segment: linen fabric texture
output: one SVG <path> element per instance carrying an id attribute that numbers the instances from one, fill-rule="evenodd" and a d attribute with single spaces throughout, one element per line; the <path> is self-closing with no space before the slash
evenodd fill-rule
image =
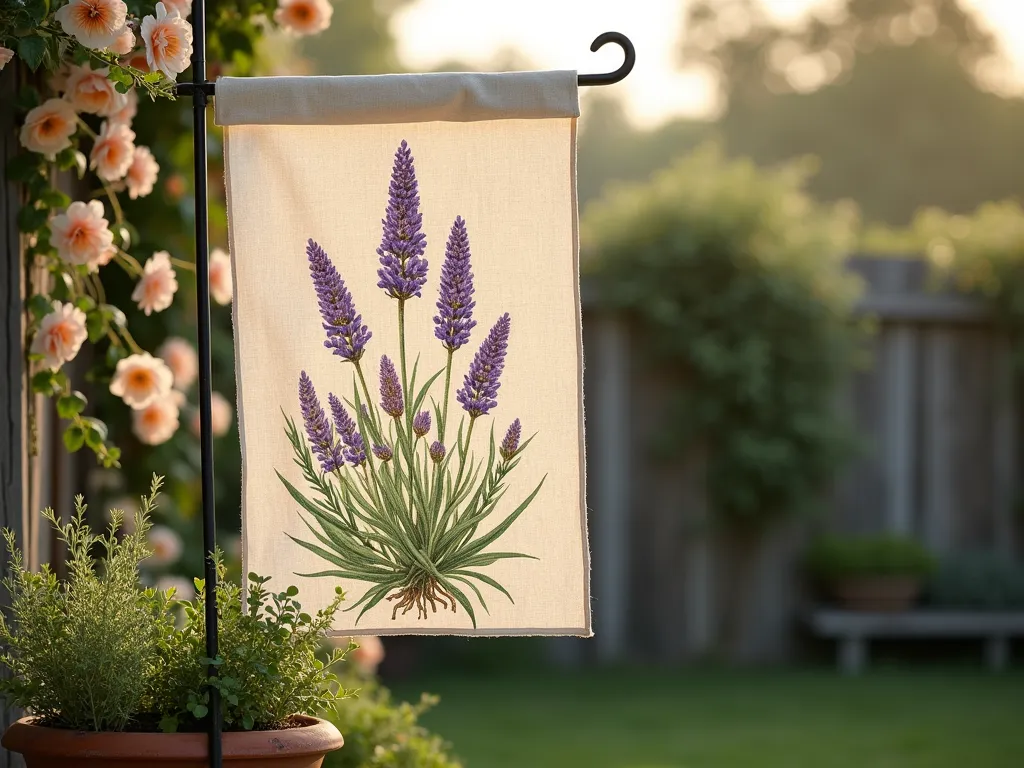
<path id="1" fill-rule="evenodd" d="M 320 609 L 342 588 L 347 595 L 333 627 L 335 634 L 590 635 L 589 557 L 586 525 L 581 338 L 575 162 L 578 107 L 576 72 L 218 79 L 215 102 L 216 122 L 224 127 L 238 409 L 243 469 L 243 570 L 270 577 L 276 591 L 295 584 L 305 611 Z"/>

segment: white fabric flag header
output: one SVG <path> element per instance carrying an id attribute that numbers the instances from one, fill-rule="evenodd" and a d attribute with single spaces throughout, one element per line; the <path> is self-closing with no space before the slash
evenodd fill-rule
<path id="1" fill-rule="evenodd" d="M 225 127 L 226 183 L 235 296 L 234 317 L 239 421 L 243 461 L 243 549 L 245 570 L 271 577 L 278 588 L 298 585 L 307 611 L 327 604 L 340 586 L 348 597 L 333 627 L 337 634 L 590 634 L 589 569 L 584 490 L 582 367 L 575 176 L 577 89 L 575 72 L 219 79 L 215 103 L 217 122 Z"/>

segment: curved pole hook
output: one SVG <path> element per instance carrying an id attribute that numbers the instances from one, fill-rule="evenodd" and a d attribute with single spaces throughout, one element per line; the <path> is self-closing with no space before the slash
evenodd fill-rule
<path id="1" fill-rule="evenodd" d="M 633 44 L 626 35 L 616 32 L 606 32 L 598 36 L 591 45 L 591 51 L 596 52 L 607 43 L 614 43 L 623 49 L 624 61 L 622 65 L 613 72 L 601 74 L 584 74 L 578 76 L 578 85 L 583 86 L 600 86 L 613 84 L 619 82 L 629 75 L 635 64 L 635 50 Z"/>

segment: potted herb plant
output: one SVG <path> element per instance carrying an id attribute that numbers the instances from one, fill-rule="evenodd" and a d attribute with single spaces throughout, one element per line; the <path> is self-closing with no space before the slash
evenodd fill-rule
<path id="1" fill-rule="evenodd" d="M 819 584 L 845 607 L 852 610 L 885 612 L 905 610 L 912 605 L 920 593 L 924 580 L 934 568 L 935 562 L 931 554 L 919 543 L 906 537 L 886 536 L 844 537 L 829 536 L 817 540 L 810 548 L 807 559 L 810 572 Z"/>
<path id="2" fill-rule="evenodd" d="M 13 533 L 5 531 L 11 571 L 3 583 L 9 596 L 8 616 L 0 617 L 1 662 L 11 674 L 0 685 L 8 703 L 31 713 L 10 726 L 2 738 L 4 748 L 23 754 L 27 767 L 94 766 L 194 768 L 208 764 L 206 727 L 210 702 L 209 663 L 218 667 L 212 683 L 220 690 L 224 762 L 254 768 L 317 768 L 327 753 L 342 746 L 342 736 L 331 723 L 312 717 L 346 695 L 332 669 L 347 651 L 335 648 L 324 662 L 316 654 L 344 595 L 339 591 L 330 605 L 313 615 L 301 611 L 294 586 L 279 594 L 268 591 L 265 580 L 251 573 L 243 600 L 242 586 L 222 580 L 216 591 L 221 657 L 206 659 L 202 580 L 196 580 L 197 598 L 192 602 L 177 602 L 173 590 L 163 592 L 140 584 L 139 563 L 150 555 L 146 537 L 161 481 L 156 479 L 127 533 L 120 531 L 124 513 L 114 511 L 106 534 L 94 534 L 86 521 L 86 506 L 78 496 L 74 518 L 63 525 L 51 509 L 43 512 L 68 550 L 67 579 L 61 581 L 47 565 L 39 573 L 27 570 Z"/>

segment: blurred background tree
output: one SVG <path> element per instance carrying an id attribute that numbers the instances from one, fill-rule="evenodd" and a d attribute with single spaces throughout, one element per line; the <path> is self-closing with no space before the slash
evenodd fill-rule
<path id="1" fill-rule="evenodd" d="M 1024 129 L 1024 101 L 1016 97 L 1009 80 L 1009 66 L 989 32 L 956 0 L 853 0 L 813 11 L 795 26 L 774 20 L 759 0 L 696 0 L 688 1 L 680 62 L 712 70 L 718 82 L 719 114 L 715 120 L 676 119 L 652 131 L 638 131 L 625 120 L 621 107 L 606 97 L 593 101 L 581 137 L 580 200 L 590 200 L 608 179 L 640 179 L 711 135 L 721 139 L 727 153 L 770 164 L 811 153 L 821 161 L 820 172 L 810 183 L 809 192 L 825 202 L 849 197 L 858 203 L 865 220 L 905 226 L 920 206 L 932 205 L 965 214 L 984 201 L 1020 194 L 1024 188 L 1024 158 L 1017 148 Z"/>

